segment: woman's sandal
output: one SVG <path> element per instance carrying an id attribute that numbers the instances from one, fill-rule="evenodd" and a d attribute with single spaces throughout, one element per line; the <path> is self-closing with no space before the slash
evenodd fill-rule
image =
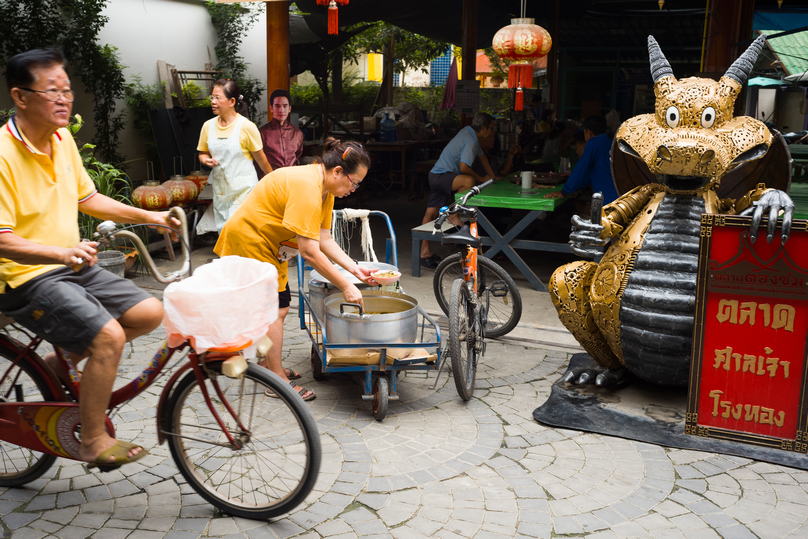
<path id="1" fill-rule="evenodd" d="M 292 370 L 294 369 L 284 368 L 285 373 L 288 379 L 291 380 L 295 380 L 301 378 L 302 376 L 299 372 Z"/>
<path id="2" fill-rule="evenodd" d="M 97 467 L 100 471 L 105 472 L 118 468 L 122 465 L 137 461 L 150 454 L 146 449 L 141 446 L 127 442 L 121 441 L 117 441 L 114 445 L 104 451 L 92 462 L 85 462 L 86 468 L 91 469 Z M 128 454 L 131 450 L 140 447 L 140 452 L 130 458 Z M 114 457 L 114 460 L 110 461 L 110 457 Z"/>
<path id="3" fill-rule="evenodd" d="M 316 395 L 313 390 L 308 389 L 301 386 L 301 389 L 297 392 L 304 401 L 310 401 L 316 398 Z M 265 389 L 265 394 L 267 397 L 278 398 L 278 397 L 274 392 L 269 389 Z M 294 381 L 290 381 L 289 384 L 293 389 L 297 385 Z M 307 393 L 309 394 L 304 397 Z"/>

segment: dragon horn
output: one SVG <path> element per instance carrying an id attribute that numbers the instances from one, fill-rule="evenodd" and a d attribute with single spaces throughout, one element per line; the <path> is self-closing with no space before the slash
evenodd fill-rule
<path id="1" fill-rule="evenodd" d="M 654 83 L 655 83 L 660 79 L 669 76 L 673 76 L 673 71 L 670 65 L 653 36 L 649 35 L 648 38 L 648 42 L 650 65 L 651 72 Z"/>
<path id="2" fill-rule="evenodd" d="M 725 76 L 734 80 L 743 85 L 746 81 L 753 67 L 766 39 L 766 35 L 762 34 L 756 39 L 755 39 L 745 52 L 730 66 L 725 74 Z"/>

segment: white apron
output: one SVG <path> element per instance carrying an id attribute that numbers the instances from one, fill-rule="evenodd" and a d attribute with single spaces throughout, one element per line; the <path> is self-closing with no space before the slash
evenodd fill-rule
<path id="1" fill-rule="evenodd" d="M 196 230 L 197 235 L 213 231 L 220 232 L 228 218 L 234 213 L 247 197 L 252 188 L 256 185 L 258 180 L 252 161 L 244 156 L 240 143 L 240 133 L 244 117 L 239 117 L 231 135 L 225 139 L 216 138 L 216 126 L 211 124 L 208 134 L 208 150 L 210 154 L 219 164 L 212 169 L 209 178 L 209 182 L 213 190 L 213 202 L 198 223 Z M 219 119 L 214 119 L 215 124 Z"/>

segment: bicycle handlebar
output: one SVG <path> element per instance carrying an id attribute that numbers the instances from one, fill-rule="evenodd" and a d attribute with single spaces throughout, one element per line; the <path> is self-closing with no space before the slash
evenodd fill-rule
<path id="1" fill-rule="evenodd" d="M 438 230 L 440 230 L 444 222 L 445 222 L 449 215 L 456 213 L 465 205 L 468 199 L 479 194 L 480 192 L 494 183 L 494 179 L 489 179 L 489 180 L 479 185 L 473 187 L 462 197 L 460 201 L 454 203 L 450 206 L 444 209 L 442 208 L 439 216 L 435 221 L 433 234 Z"/>
<path id="2" fill-rule="evenodd" d="M 180 221 L 180 237 L 184 259 L 182 267 L 178 271 L 161 274 L 147 248 L 139 237 L 128 229 L 116 230 L 117 224 L 113 221 L 105 221 L 98 225 L 95 235 L 99 242 L 109 242 L 109 238 L 126 238 L 133 242 L 153 276 L 159 283 L 168 284 L 174 282 L 190 274 L 190 248 L 187 242 L 188 235 L 187 228 L 187 220 L 184 210 L 179 207 L 172 207 L 169 211 L 169 216 L 174 217 Z M 153 226 L 151 225 L 133 225 L 137 226 Z"/>

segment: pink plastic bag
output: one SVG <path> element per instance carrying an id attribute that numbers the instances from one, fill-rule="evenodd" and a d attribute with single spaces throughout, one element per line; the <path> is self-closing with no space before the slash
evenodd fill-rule
<path id="1" fill-rule="evenodd" d="M 170 346 L 178 346 L 186 340 L 190 340 L 195 350 L 200 353 L 236 341 L 253 340 L 253 347 L 278 317 L 278 274 L 274 265 L 252 259 L 235 256 L 227 256 L 200 267 L 190 278 L 168 285 L 164 291 L 164 324 Z"/>

